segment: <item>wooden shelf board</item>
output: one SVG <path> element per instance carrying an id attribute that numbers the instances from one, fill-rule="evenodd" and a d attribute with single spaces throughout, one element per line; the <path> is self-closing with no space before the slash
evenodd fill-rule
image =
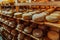
<path id="1" fill-rule="evenodd" d="M 46 5 L 55 6 L 60 7 L 60 1 L 56 1 L 52 2 L 41 2 L 29 3 L 18 3 L 14 5 L 16 6 L 20 6 L 31 5 L 43 5 L 48 6 Z"/>
<path id="2" fill-rule="evenodd" d="M 28 3 L 17 3 L 16 5 L 16 3 L 13 5 L 3 5 L 6 6 L 23 6 L 30 5 L 28 6 L 35 5 L 40 5 L 49 6 L 47 5 L 53 6 L 60 7 L 60 1 L 51 1 L 49 2 L 40 2 Z M 2 4 L 1 6 L 3 6 Z"/>
<path id="3" fill-rule="evenodd" d="M 60 28 L 60 24 L 56 23 L 44 22 L 44 24 L 48 25 L 52 27 L 52 26 L 55 27 Z"/>

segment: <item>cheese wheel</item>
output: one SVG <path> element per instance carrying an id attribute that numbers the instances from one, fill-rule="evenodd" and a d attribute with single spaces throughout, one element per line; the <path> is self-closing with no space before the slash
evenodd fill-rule
<path id="1" fill-rule="evenodd" d="M 14 18 L 22 18 L 22 13 L 18 12 L 19 13 L 14 13 Z"/>
<path id="2" fill-rule="evenodd" d="M 5 11 L 5 14 L 9 15 L 13 13 L 9 11 Z"/>
<path id="3" fill-rule="evenodd" d="M 59 40 L 59 33 L 53 31 L 49 31 L 47 34 L 48 38 L 52 40 Z"/>
<path id="4" fill-rule="evenodd" d="M 46 16 L 46 20 L 50 22 L 57 22 L 59 20 L 58 17 L 49 15 L 50 16 Z"/>
<path id="5" fill-rule="evenodd" d="M 57 22 L 60 18 L 60 12 L 56 11 L 57 12 L 54 12 L 51 14 L 47 16 L 46 15 L 46 20 L 52 22 Z"/>
<path id="6" fill-rule="evenodd" d="M 33 36 L 38 37 L 42 37 L 43 35 L 43 34 L 42 30 L 38 29 L 34 29 L 36 30 L 33 30 Z"/>
<path id="7" fill-rule="evenodd" d="M 32 16 L 32 14 L 30 13 L 26 13 L 22 15 L 22 18 L 25 20 L 31 20 Z"/>
<path id="8" fill-rule="evenodd" d="M 58 17 L 60 17 L 60 11 L 56 11 L 51 14 L 50 15 Z"/>

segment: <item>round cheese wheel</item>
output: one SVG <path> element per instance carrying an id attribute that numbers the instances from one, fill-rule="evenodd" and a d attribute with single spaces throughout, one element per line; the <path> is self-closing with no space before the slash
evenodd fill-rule
<path id="1" fill-rule="evenodd" d="M 46 20 L 50 22 L 56 22 L 60 19 L 59 18 L 55 16 L 49 15 L 50 16 L 46 16 Z"/>
<path id="2" fill-rule="evenodd" d="M 53 31 L 49 31 L 47 34 L 48 38 L 52 40 L 59 40 L 59 33 Z"/>
<path id="3" fill-rule="evenodd" d="M 33 36 L 38 37 L 42 37 L 43 33 L 42 30 L 38 29 L 34 29 L 36 30 L 33 30 Z"/>

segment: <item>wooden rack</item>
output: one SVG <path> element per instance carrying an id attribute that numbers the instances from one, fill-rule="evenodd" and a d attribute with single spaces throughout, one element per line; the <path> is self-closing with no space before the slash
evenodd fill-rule
<path id="1" fill-rule="evenodd" d="M 49 6 L 53 6 L 60 7 L 60 1 L 55 2 L 57 1 L 53 2 L 46 2 L 36 3 L 38 2 L 32 3 L 20 3 L 14 4 L 15 8 L 16 8 L 16 12 L 20 11 L 19 10 L 19 6 L 23 6 L 30 5 L 28 6 L 36 5 L 40 5 Z M 60 28 L 60 24 L 47 22 L 35 22 L 31 20 L 28 20 L 18 19 L 21 20 L 28 22 L 29 21 L 40 25 L 41 24 L 49 25 L 51 27 L 55 27 Z M 26 33 L 22 31 L 22 33 L 23 33 L 37 40 L 39 40 L 39 38 L 35 38 L 35 37 L 29 34 L 26 34 Z M 13 19 L 17 19 L 18 20 L 17 18 L 13 18 Z M 1 10 L 1 6 L 2 6 L 1 4 L 0 8 Z M 9 6 L 11 6 L 10 4 Z M 9 17 L 8 15 L 7 17 Z M 5 6 L 6 6 L 6 5 L 5 4 Z M 2 14 L 1 13 L 1 15 L 2 15 Z"/>
<path id="2" fill-rule="evenodd" d="M 39 24 L 39 25 L 44 24 L 44 25 L 49 25 L 50 27 L 57 27 L 57 28 L 60 28 L 60 24 L 57 23 L 50 23 L 50 22 L 35 22 L 31 20 L 24 20 L 21 18 L 20 19 L 14 18 L 12 17 L 13 19 L 22 20 L 22 21 L 31 22 L 33 23 Z M 10 18 L 9 16 L 6 16 L 6 17 L 9 17 Z M 0 14 L 3 15 L 3 14 Z M 5 16 L 5 15 L 4 16 Z"/>

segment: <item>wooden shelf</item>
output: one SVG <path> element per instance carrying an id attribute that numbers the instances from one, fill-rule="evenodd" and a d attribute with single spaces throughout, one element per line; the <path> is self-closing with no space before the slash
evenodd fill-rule
<path id="1" fill-rule="evenodd" d="M 24 20 L 22 18 L 20 19 L 19 20 L 27 21 L 25 22 L 30 22 L 35 23 L 41 25 L 41 24 L 48 25 L 48 26 L 60 28 L 60 24 L 59 23 L 55 23 L 45 22 L 35 22 L 31 20 Z M 18 19 L 17 18 L 13 18 L 13 19 L 17 19 L 18 21 Z M 10 16 L 7 16 L 5 17 L 9 17 Z M 1 15 L 3 15 L 2 13 Z M 4 14 L 4 16 L 5 16 L 5 15 Z M 12 17 L 10 17 L 10 18 L 11 18 Z"/>
<path id="2" fill-rule="evenodd" d="M 31 22 L 39 24 L 43 24 L 51 27 L 55 27 L 60 28 L 60 24 L 56 23 L 46 22 L 37 22 L 31 21 Z"/>
<path id="3" fill-rule="evenodd" d="M 60 7 L 60 1 L 56 1 L 52 2 L 41 2 L 29 3 L 18 3 L 14 5 L 16 6 L 20 6 L 31 5 L 43 5 L 48 6 L 46 5 L 55 6 Z"/>
<path id="4" fill-rule="evenodd" d="M 43 23 L 46 25 L 48 25 L 52 27 L 52 26 L 55 27 L 60 28 L 60 24 L 55 23 L 45 22 Z"/>
<path id="5" fill-rule="evenodd" d="M 51 1 L 49 2 L 40 2 L 28 3 L 16 3 L 13 5 L 3 5 L 6 6 L 23 6 L 30 5 L 28 6 L 35 5 L 40 5 L 49 6 L 47 5 L 53 6 L 60 7 L 60 1 Z M 2 4 L 1 6 L 3 6 Z"/>

